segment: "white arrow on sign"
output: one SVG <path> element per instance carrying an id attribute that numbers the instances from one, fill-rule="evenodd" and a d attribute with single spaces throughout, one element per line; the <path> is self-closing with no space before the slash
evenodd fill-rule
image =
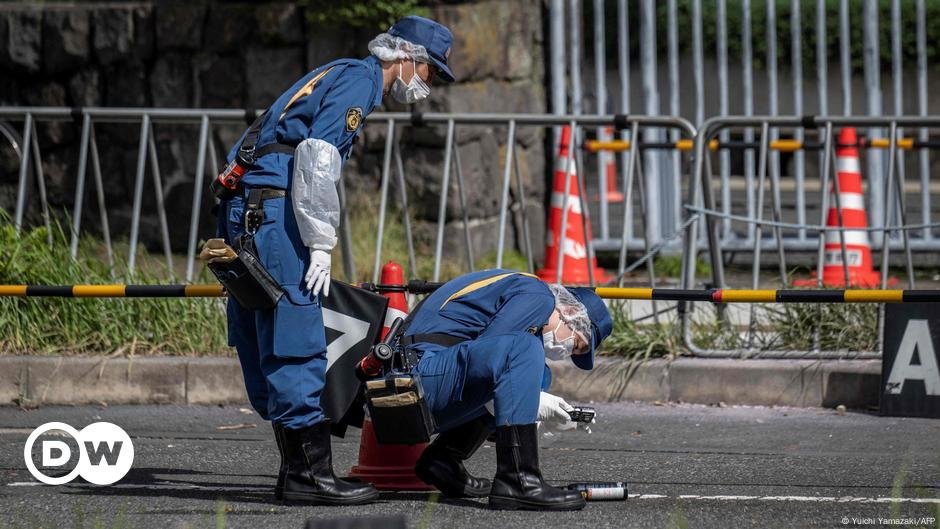
<path id="1" fill-rule="evenodd" d="M 324 326 L 340 333 L 340 336 L 333 340 L 327 347 L 327 364 L 326 371 L 329 371 L 332 364 L 367 336 L 370 326 L 369 322 L 326 308 L 322 308 Z"/>

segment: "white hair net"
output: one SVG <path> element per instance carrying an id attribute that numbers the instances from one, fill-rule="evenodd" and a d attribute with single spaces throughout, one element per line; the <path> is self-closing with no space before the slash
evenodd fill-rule
<path id="1" fill-rule="evenodd" d="M 382 61 L 395 61 L 401 59 L 412 59 L 416 61 L 430 63 L 430 58 L 425 47 L 421 45 L 414 44 L 402 38 L 394 36 L 388 33 L 382 33 L 377 36 L 368 44 L 368 48 L 372 54 Z"/>
<path id="2" fill-rule="evenodd" d="M 562 321 L 573 331 L 578 333 L 586 340 L 591 340 L 592 332 L 591 322 L 587 310 L 581 302 L 569 291 L 563 286 L 556 284 L 547 284 L 555 298 L 555 309 L 559 311 Z"/>

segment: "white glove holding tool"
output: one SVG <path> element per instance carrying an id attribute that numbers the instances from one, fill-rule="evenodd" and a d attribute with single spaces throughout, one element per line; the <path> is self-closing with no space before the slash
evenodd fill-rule
<path id="1" fill-rule="evenodd" d="M 557 431 L 562 431 L 574 429 L 578 426 L 571 418 L 568 412 L 575 408 L 569 404 L 563 399 L 554 395 L 545 392 L 541 392 L 539 402 L 538 419 L 546 428 Z"/>
<path id="2" fill-rule="evenodd" d="M 295 217 L 301 238 L 310 253 L 310 262 L 304 277 L 305 287 L 315 295 L 322 294 L 325 298 L 329 293 L 331 262 L 330 251 L 335 247 L 337 240 L 335 231 L 340 219 L 340 207 L 336 184 L 340 178 L 341 164 L 341 156 L 335 147 L 327 142 L 319 139 L 307 139 L 299 144 L 295 152 L 294 171 L 291 192 Z"/>

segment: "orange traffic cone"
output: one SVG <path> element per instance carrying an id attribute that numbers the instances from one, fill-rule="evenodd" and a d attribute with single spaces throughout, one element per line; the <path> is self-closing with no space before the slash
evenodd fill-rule
<path id="1" fill-rule="evenodd" d="M 585 233 L 582 224 L 582 213 L 575 164 L 572 159 L 568 204 L 567 226 L 565 236 L 560 238 L 562 215 L 562 208 L 564 201 L 565 174 L 570 140 L 570 128 L 566 125 L 562 130 L 554 177 L 545 256 L 545 266 L 537 272 L 538 278 L 553 283 L 557 278 L 558 261 L 558 245 L 561 244 L 563 249 L 563 268 L 562 283 L 567 284 L 586 284 L 590 283 L 589 266 L 593 269 L 594 282 L 602 282 L 608 279 L 606 272 L 597 266 L 596 259 L 588 259 L 586 242 L 591 236 L 590 225 Z"/>
<path id="2" fill-rule="evenodd" d="M 606 171 L 607 182 L 606 199 L 608 203 L 618 203 L 623 201 L 625 197 L 617 188 L 617 181 L 616 158 L 613 152 L 606 151 L 601 151 L 600 156 L 600 170 Z M 613 139 L 613 134 L 614 128 L 605 126 L 600 141 L 609 141 Z"/>
<path id="3" fill-rule="evenodd" d="M 372 484 L 379 490 L 401 490 L 422 491 L 435 489 L 419 479 L 414 472 L 414 466 L 427 444 L 401 445 L 378 444 L 371 420 L 366 418 L 363 425 L 361 437 L 358 464 L 351 469 L 350 476 L 360 478 Z M 392 322 L 398 317 L 406 317 L 408 313 L 408 306 L 403 292 L 387 292 L 383 294 L 390 300 L 383 328 L 382 337 L 386 335 Z M 402 267 L 393 261 L 389 261 L 382 269 L 381 284 L 405 285 Z"/>
<path id="4" fill-rule="evenodd" d="M 823 272 L 823 282 L 824 286 L 844 287 L 848 286 L 873 288 L 880 285 L 880 274 L 873 269 L 871 250 L 867 229 L 867 223 L 861 177 L 856 131 L 854 127 L 845 127 L 840 131 L 836 156 L 836 164 L 839 187 L 839 203 L 841 209 L 844 228 L 858 228 L 845 230 L 843 234 L 845 243 L 849 284 L 845 285 L 845 277 L 839 231 L 825 231 L 825 254 Z M 839 227 L 838 214 L 835 201 L 831 199 L 827 215 L 827 227 Z M 811 286 L 816 284 L 816 274 L 813 272 L 813 279 L 795 281 L 796 286 Z M 834 183 L 830 194 L 836 193 Z"/>

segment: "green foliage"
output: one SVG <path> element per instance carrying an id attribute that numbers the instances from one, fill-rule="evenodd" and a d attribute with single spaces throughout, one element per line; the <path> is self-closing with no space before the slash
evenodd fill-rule
<path id="1" fill-rule="evenodd" d="M 877 323 L 879 306 L 875 304 L 781 304 L 761 307 L 762 323 L 767 330 L 760 339 L 762 349 L 812 350 L 817 339 L 820 350 L 875 351 L 878 347 Z"/>
<path id="2" fill-rule="evenodd" d="M 417 0 L 361 0 L 354 2 L 337 2 L 333 0 L 302 0 L 298 3 L 304 7 L 309 20 L 316 25 L 335 27 L 353 27 L 381 31 L 386 29 L 403 16 L 410 15 L 428 16 L 429 10 L 421 4 L 428 3 Z"/>
<path id="3" fill-rule="evenodd" d="M 672 278 L 677 278 L 681 277 L 683 255 L 658 255 L 654 261 L 654 270 L 657 278 L 669 277 Z M 708 263 L 701 258 L 697 258 L 695 266 L 697 277 L 709 276 L 711 273 L 711 269 Z"/>
<path id="4" fill-rule="evenodd" d="M 0 297 L 0 354 L 77 354 L 88 353 L 202 355 L 226 351 L 224 300 L 211 298 L 81 299 Z M 125 281 L 122 277 L 112 278 L 98 242 L 86 237 L 81 242 L 77 258 L 73 261 L 69 254 L 69 239 L 59 224 L 52 226 L 52 246 L 47 243 L 48 232 L 44 226 L 17 234 L 8 217 L 0 210 L 0 284 L 72 285 L 77 284 L 109 284 Z M 169 282 L 166 273 L 155 273 L 144 267 L 130 279 L 139 284 L 164 284 Z M 141 251 L 141 261 L 146 261 Z"/>

